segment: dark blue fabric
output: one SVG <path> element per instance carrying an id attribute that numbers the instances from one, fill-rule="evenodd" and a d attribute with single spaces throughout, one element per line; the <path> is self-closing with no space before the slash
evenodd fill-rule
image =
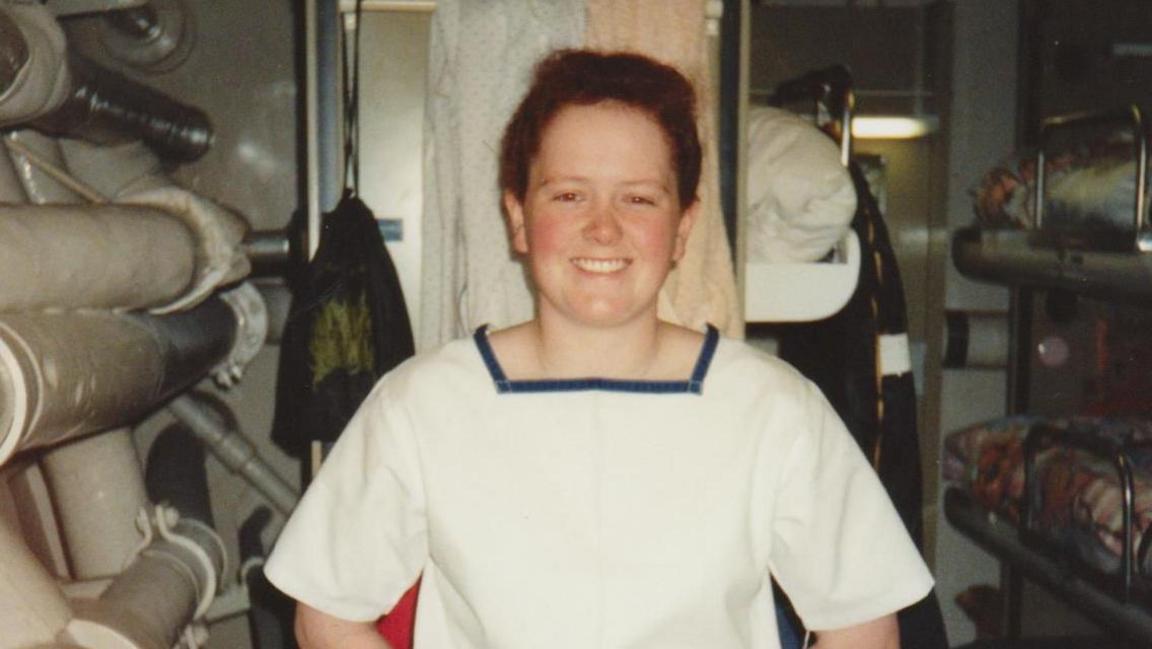
<path id="1" fill-rule="evenodd" d="M 779 599 L 775 599 L 775 603 L 777 623 L 781 649 L 802 649 L 803 643 L 803 631 L 801 627 L 795 620 L 787 605 Z"/>
<path id="2" fill-rule="evenodd" d="M 487 325 L 478 326 L 473 335 L 473 339 L 499 393 L 528 393 L 586 391 L 590 390 L 656 394 L 701 394 L 706 376 L 719 341 L 719 331 L 709 323 L 705 339 L 689 380 L 653 381 L 598 378 L 522 380 L 509 380 L 495 355 L 487 338 Z"/>

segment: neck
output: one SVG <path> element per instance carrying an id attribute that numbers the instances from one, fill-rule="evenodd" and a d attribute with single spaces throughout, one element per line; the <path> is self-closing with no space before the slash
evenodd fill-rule
<path id="1" fill-rule="evenodd" d="M 535 353 L 541 375 L 574 378 L 592 376 L 611 378 L 648 378 L 655 370 L 660 354 L 662 323 L 655 318 L 637 318 L 632 321 L 611 326 L 575 325 L 543 316 L 534 321 Z"/>

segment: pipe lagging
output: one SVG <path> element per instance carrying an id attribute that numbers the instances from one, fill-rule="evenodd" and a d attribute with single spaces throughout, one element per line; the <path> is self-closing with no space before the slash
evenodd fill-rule
<path id="1" fill-rule="evenodd" d="M 0 128 L 23 124 L 58 108 L 66 100 L 73 82 L 68 66 L 64 65 L 67 48 L 67 41 L 62 29 L 51 12 L 39 3 L 22 3 L 0 2 L 0 13 L 6 26 L 0 40 L 0 49 L 6 62 L 4 67 L 15 70 L 6 74 L 7 83 L 0 82 Z"/>
<path id="2" fill-rule="evenodd" d="M 235 310 L 218 297 L 212 297 L 189 311 L 163 316 L 92 311 L 19 313 L 0 316 L 0 465 L 19 450 L 46 446 L 89 433 L 135 422 L 165 399 L 197 381 L 228 358 L 240 325 Z"/>
<path id="3" fill-rule="evenodd" d="M 54 579 L 29 549 L 13 524 L 0 517 L 0 649 L 22 649 L 52 642 L 69 621 L 71 611 L 64 593 Z"/>
<path id="4" fill-rule="evenodd" d="M 197 237 L 180 219 L 160 209 L 141 205 L 55 205 L 0 205 L 0 312 L 28 311 L 54 307 L 81 307 L 103 309 L 144 309 L 173 302 L 189 291 L 197 271 Z"/>
<path id="5" fill-rule="evenodd" d="M 214 136 L 211 124 L 206 114 L 198 108 L 183 104 L 153 89 L 74 55 L 69 57 L 68 64 L 76 81 L 68 98 L 54 111 L 36 120 L 33 125 L 56 135 L 78 138 L 92 143 L 108 145 L 124 143 L 136 139 L 142 140 L 160 156 L 180 162 L 190 162 L 199 159 L 210 149 Z"/>
<path id="6" fill-rule="evenodd" d="M 138 548 L 141 536 L 136 526 L 137 513 L 148 504 L 143 474 L 129 428 L 118 428 L 97 435 L 87 436 L 53 448 L 39 456 L 46 483 L 50 491 L 70 569 L 71 577 L 77 581 L 107 578 L 118 574 Z"/>
<path id="7" fill-rule="evenodd" d="M 183 395 L 169 402 L 168 408 L 222 463 L 254 487 L 282 514 L 289 515 L 299 500 L 299 493 L 283 479 L 258 455 L 254 446 L 237 431 L 233 425 L 228 425 L 223 416 L 196 396 Z"/>

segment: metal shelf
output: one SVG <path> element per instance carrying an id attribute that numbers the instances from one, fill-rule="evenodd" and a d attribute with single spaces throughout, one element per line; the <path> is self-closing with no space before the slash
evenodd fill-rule
<path id="1" fill-rule="evenodd" d="M 1073 247 L 1035 231 L 1015 230 L 983 230 L 972 227 L 955 231 L 952 241 L 953 260 L 957 269 L 970 278 L 1011 286 L 1030 286 L 1062 289 L 1101 296 L 1152 301 L 1152 253 L 1092 248 L 1089 241 Z"/>

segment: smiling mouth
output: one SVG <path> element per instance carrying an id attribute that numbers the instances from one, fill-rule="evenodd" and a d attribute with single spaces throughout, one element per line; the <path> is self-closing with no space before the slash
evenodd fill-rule
<path id="1" fill-rule="evenodd" d="M 631 264 L 631 260 L 623 258 L 604 259 L 582 258 L 573 258 L 571 261 L 576 267 L 583 271 L 595 274 L 611 274 L 622 270 Z"/>

